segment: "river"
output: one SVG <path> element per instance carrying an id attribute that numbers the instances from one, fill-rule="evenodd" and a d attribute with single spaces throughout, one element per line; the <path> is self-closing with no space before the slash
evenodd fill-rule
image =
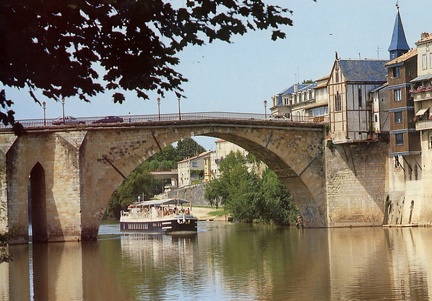
<path id="1" fill-rule="evenodd" d="M 119 232 L 118 223 L 102 225 L 98 242 L 38 244 L 11 246 L 15 259 L 12 263 L 0 263 L 0 300 L 7 300 L 233 300 L 428 300 L 432 299 L 432 228 L 379 228 L 297 229 L 235 223 L 199 221 L 197 234 L 184 236 L 168 235 L 150 235 L 135 233 L 124 235 Z"/>

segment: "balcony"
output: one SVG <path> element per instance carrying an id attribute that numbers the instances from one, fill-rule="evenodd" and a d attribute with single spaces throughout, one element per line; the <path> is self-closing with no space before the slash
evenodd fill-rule
<path id="1" fill-rule="evenodd" d="M 418 131 L 427 130 L 431 130 L 432 128 L 432 120 L 429 120 L 426 119 L 422 120 L 418 120 L 416 123 L 416 130 Z"/>
<path id="2" fill-rule="evenodd" d="M 432 99 L 432 86 L 426 86 L 428 87 L 422 86 L 420 86 L 416 88 L 409 91 L 412 95 L 415 102 L 417 101 L 421 101 L 425 100 Z"/>

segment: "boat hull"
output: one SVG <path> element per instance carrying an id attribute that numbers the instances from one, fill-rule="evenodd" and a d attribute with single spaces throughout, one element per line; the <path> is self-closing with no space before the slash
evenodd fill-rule
<path id="1" fill-rule="evenodd" d="M 185 232 L 197 232 L 197 218 L 193 217 L 188 217 L 186 218 L 174 218 L 170 219 L 150 220 L 141 220 L 137 219 L 131 220 L 120 220 L 120 230 L 123 231 L 144 232 L 151 233 L 162 233 Z"/>

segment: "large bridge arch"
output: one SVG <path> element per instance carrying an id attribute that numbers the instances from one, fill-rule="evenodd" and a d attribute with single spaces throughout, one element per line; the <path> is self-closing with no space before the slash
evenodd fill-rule
<path id="1" fill-rule="evenodd" d="M 197 136 L 209 136 L 223 139 L 239 145 L 264 162 L 278 175 L 293 196 L 303 215 L 308 226 L 319 227 L 327 225 L 327 217 L 323 149 L 324 127 L 318 124 L 301 124 L 264 120 L 218 120 L 216 124 L 214 120 L 181 121 L 133 123 L 118 125 L 75 127 L 60 129 L 36 129 L 28 132 L 25 136 L 16 138 L 6 151 L 6 163 L 11 168 L 6 168 L 7 196 L 9 204 L 8 227 L 20 227 L 19 211 L 24 205 L 24 192 L 20 184 L 28 175 L 38 161 L 43 167 L 45 174 L 47 204 L 51 204 L 58 218 L 55 224 L 50 223 L 48 213 L 47 237 L 48 241 L 95 239 L 104 212 L 112 193 L 138 165 L 167 146 L 181 139 Z M 21 238 L 25 240 L 25 232 Z"/>
<path id="2" fill-rule="evenodd" d="M 111 194 L 129 173 L 133 171 L 138 165 L 165 147 L 181 139 L 197 136 L 209 136 L 223 139 L 234 143 L 244 148 L 268 165 L 280 178 L 293 196 L 309 226 L 316 227 L 326 226 L 327 220 L 323 155 L 323 143 L 324 131 L 322 127 L 309 127 L 292 125 L 288 128 L 286 123 L 264 122 L 251 121 L 253 122 L 208 124 L 201 122 L 193 123 L 189 122 L 185 123 L 179 122 L 171 126 L 146 125 L 124 128 L 88 131 L 82 151 L 84 160 L 82 164 L 86 180 L 84 194 L 86 199 L 99 200 L 95 202 L 86 202 L 83 206 L 91 205 L 96 206 L 85 210 L 89 215 L 84 214 L 82 218 L 91 221 L 95 211 L 102 214 Z"/>

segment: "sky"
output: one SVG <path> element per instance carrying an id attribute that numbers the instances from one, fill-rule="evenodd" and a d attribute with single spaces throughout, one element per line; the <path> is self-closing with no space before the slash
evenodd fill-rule
<path id="1" fill-rule="evenodd" d="M 181 100 L 181 112 L 227 112 L 264 113 L 264 100 L 270 101 L 272 96 L 297 82 L 310 79 L 315 80 L 329 74 L 335 58 L 335 51 L 341 59 L 388 59 L 389 55 L 388 50 L 397 12 L 395 0 L 316 0 L 270 0 L 265 3 L 273 3 L 286 6 L 294 12 L 291 16 L 294 24 L 283 29 L 288 36 L 283 40 L 271 41 L 271 31 L 257 31 L 234 37 L 233 43 L 217 42 L 203 46 L 191 46 L 178 55 L 182 63 L 175 69 L 189 79 L 183 86 L 186 99 Z M 65 99 L 65 115 L 80 117 L 137 114 L 157 114 L 157 95 L 152 93 L 150 101 L 139 99 L 132 93 L 127 95 L 126 102 L 122 104 L 114 104 L 109 93 L 96 96 L 89 103 L 85 103 L 76 98 Z M 432 0 L 399 0 L 400 13 L 409 46 L 415 48 L 422 32 L 432 32 L 432 19 L 428 12 L 432 11 Z M 14 110 L 18 119 L 43 119 L 43 109 L 31 99 L 27 92 L 7 90 L 7 97 L 15 100 Z M 178 102 L 174 93 L 167 93 L 160 106 L 161 114 L 178 112 Z M 46 101 L 46 118 L 55 118 L 62 115 L 62 103 L 41 97 L 40 101 Z M 207 149 L 215 149 L 213 138 L 195 140 Z M 187 0 L 171 0 L 181 5 Z"/>

